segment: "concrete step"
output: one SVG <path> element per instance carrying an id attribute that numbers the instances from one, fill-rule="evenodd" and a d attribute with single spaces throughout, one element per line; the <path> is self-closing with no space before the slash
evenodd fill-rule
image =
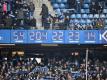
<path id="1" fill-rule="evenodd" d="M 46 0 L 45 4 L 46 4 L 49 10 L 50 14 L 54 16 L 55 14 L 55 12 L 52 6 L 50 1 Z"/>
<path id="2" fill-rule="evenodd" d="M 37 24 L 37 28 L 41 30 L 43 29 L 41 19 L 41 15 L 40 15 L 42 8 L 41 9 L 42 4 L 46 4 L 49 10 L 49 12 L 53 17 L 55 15 L 55 11 L 54 11 L 52 6 L 50 2 L 51 1 L 45 0 L 32 0 L 35 5 L 35 9 L 34 16 L 36 18 Z"/>

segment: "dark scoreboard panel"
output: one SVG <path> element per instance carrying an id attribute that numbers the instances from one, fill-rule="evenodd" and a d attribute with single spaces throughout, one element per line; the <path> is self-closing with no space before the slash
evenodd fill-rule
<path id="1" fill-rule="evenodd" d="M 27 44 L 46 43 L 52 44 L 56 43 L 61 44 L 107 44 L 107 30 L 0 30 L 0 43 L 7 43 L 22 44 Z"/>

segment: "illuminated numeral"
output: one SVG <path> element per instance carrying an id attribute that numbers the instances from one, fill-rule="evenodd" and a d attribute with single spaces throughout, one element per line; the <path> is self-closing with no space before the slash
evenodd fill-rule
<path id="1" fill-rule="evenodd" d="M 42 33 L 40 32 L 36 32 L 36 40 L 39 40 L 37 41 L 42 40 Z"/>
<path id="2" fill-rule="evenodd" d="M 24 38 L 24 33 L 22 32 L 15 32 L 13 33 L 14 37 L 14 40 L 18 41 L 19 40 L 23 40 Z"/>
<path id="3" fill-rule="evenodd" d="M 43 40 L 47 40 L 47 32 L 42 32 L 39 31 L 35 32 L 31 32 L 30 35 L 30 40 L 35 40 L 39 41 Z"/>
<path id="4" fill-rule="evenodd" d="M 30 34 L 30 40 L 35 40 L 34 35 L 35 37 L 35 33 L 33 32 L 32 32 Z"/>
<path id="5" fill-rule="evenodd" d="M 63 32 L 61 30 L 59 33 L 59 40 L 63 40 Z"/>
<path id="6" fill-rule="evenodd" d="M 57 32 L 53 32 L 52 39 L 53 40 L 58 40 L 56 38 L 57 36 Z"/>
<path id="7" fill-rule="evenodd" d="M 69 32 L 68 39 L 71 41 L 78 41 L 79 39 L 79 35 L 80 37 L 79 32 Z"/>
<path id="8" fill-rule="evenodd" d="M 53 32 L 52 39 L 53 40 L 58 41 L 56 40 L 61 41 L 63 40 L 63 32 L 61 31 L 57 31 L 59 32 Z"/>
<path id="9" fill-rule="evenodd" d="M 48 34 L 47 36 L 47 32 L 43 32 L 42 34 L 43 36 L 43 40 L 47 40 Z"/>
<path id="10" fill-rule="evenodd" d="M 77 40 L 79 40 L 79 35 L 80 37 L 79 32 L 75 32 L 75 40 L 79 41 Z"/>
<path id="11" fill-rule="evenodd" d="M 95 40 L 95 36 L 96 37 L 94 32 L 87 32 L 86 39 L 90 41 L 91 39 L 91 41 Z"/>
<path id="12" fill-rule="evenodd" d="M 69 32 L 69 37 L 68 35 L 69 40 L 73 40 L 73 32 Z"/>

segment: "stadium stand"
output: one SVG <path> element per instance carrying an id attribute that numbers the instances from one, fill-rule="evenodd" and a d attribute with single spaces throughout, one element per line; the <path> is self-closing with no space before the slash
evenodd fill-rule
<path id="1" fill-rule="evenodd" d="M 15 0 L 17 1 L 11 0 L 12 1 L 5 0 L 7 1 L 1 0 L 0 3 L 0 28 L 3 29 L 38 29 L 70 29 L 76 30 L 70 27 L 72 26 L 70 25 L 74 25 L 74 27 L 78 30 L 83 28 L 78 28 L 78 25 L 83 26 L 85 26 L 85 29 L 89 29 L 86 27 L 90 25 L 94 27 L 88 28 L 90 29 L 105 29 L 107 28 L 106 24 L 107 18 L 107 8 L 106 1 L 92 0 L 94 1 L 88 0 L 53 0 L 34 0 Z M 45 17 L 47 18 L 43 20 L 42 18 L 44 18 L 40 14 L 42 11 L 42 4 L 45 4 L 47 6 L 48 10 L 48 17 Z M 65 18 L 68 18 L 69 25 L 68 26 L 64 25 L 64 21 L 65 23 L 67 19 Z M 96 26 L 99 21 L 99 20 L 104 21 L 99 23 L 101 25 L 100 27 Z M 41 24 L 45 22 L 45 26 L 44 26 Z M 55 26 L 53 25 L 56 24 Z M 72 7 L 71 5 L 72 3 Z M 72 22 L 74 23 L 71 23 Z M 101 24 L 102 23 L 104 24 Z"/>
<path id="2" fill-rule="evenodd" d="M 68 1 L 66 0 L 64 2 L 66 3 L 63 3 L 63 1 L 64 0 L 51 0 L 51 2 L 53 6 L 54 10 L 56 10 L 56 13 L 59 15 L 63 13 L 67 13 L 67 10 L 69 14 L 67 15 L 70 16 L 70 22 L 73 22 L 74 26 L 75 24 L 78 25 L 82 25 L 80 26 L 85 25 L 83 26 L 87 27 L 87 25 L 92 25 L 93 27 L 92 29 L 105 29 L 106 27 L 104 24 L 103 27 L 100 27 L 98 28 L 96 25 L 97 22 L 96 23 L 95 21 L 98 21 L 100 20 L 98 19 L 104 19 L 102 23 L 106 24 L 105 20 L 106 22 L 106 17 L 105 17 L 107 14 L 106 6 L 104 6 L 98 1 L 97 3 L 97 0 L 95 2 L 90 0 L 76 0 L 72 1 L 72 3 L 67 3 L 71 1 L 69 0 Z M 69 4 L 70 6 L 73 2 L 76 4 L 76 8 L 73 8 L 69 7 Z M 62 12 L 62 10 L 66 10 L 66 12 Z M 95 23 L 96 24 L 91 23 L 92 21 L 93 23 L 93 20 Z M 79 22 L 78 19 L 82 20 Z M 73 23 L 68 23 L 71 24 Z M 87 29 L 89 28 L 84 28 Z M 105 5 L 105 2 L 104 3 Z M 75 21 L 72 21 L 73 20 Z"/>
<path id="3" fill-rule="evenodd" d="M 86 80 L 85 75 L 86 70 L 85 63 L 85 58 L 83 54 L 81 56 L 76 52 L 74 52 L 70 55 L 64 54 L 59 56 L 54 54 L 52 55 L 47 54 L 51 57 L 44 57 L 42 59 L 38 58 L 33 58 L 29 56 L 28 58 L 21 57 L 17 55 L 18 56 L 14 56 L 10 59 L 6 58 L 2 58 L 0 61 L 0 79 L 3 80 Z M 90 55 L 90 57 L 88 61 L 88 80 L 106 80 L 107 78 L 107 61 L 103 60 L 104 58 L 105 57 L 101 58 L 102 53 L 101 55 L 100 53 L 99 57 L 92 57 L 92 55 Z M 46 60 L 44 59 L 46 58 Z"/>
<path id="4" fill-rule="evenodd" d="M 3 28 L 6 29 L 4 28 L 8 29 L 6 28 L 13 29 L 29 29 L 29 25 L 30 27 L 35 26 L 36 28 L 36 20 L 33 16 L 34 10 L 35 10 L 35 6 L 33 2 L 21 0 L 0 0 L 1 9 L 0 10 L 0 15 L 1 13 L 0 18 L 1 22 L 0 20 L 1 24 L 0 22 L 0 28 Z"/>

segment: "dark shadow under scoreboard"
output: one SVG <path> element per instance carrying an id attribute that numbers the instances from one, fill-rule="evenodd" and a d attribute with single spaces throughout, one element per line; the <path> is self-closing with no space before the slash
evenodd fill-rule
<path id="1" fill-rule="evenodd" d="M 55 44 L 53 43 L 62 44 L 107 44 L 107 30 L 0 30 L 0 44 L 11 44 L 9 43 L 14 44 L 35 44 L 40 43 Z"/>

